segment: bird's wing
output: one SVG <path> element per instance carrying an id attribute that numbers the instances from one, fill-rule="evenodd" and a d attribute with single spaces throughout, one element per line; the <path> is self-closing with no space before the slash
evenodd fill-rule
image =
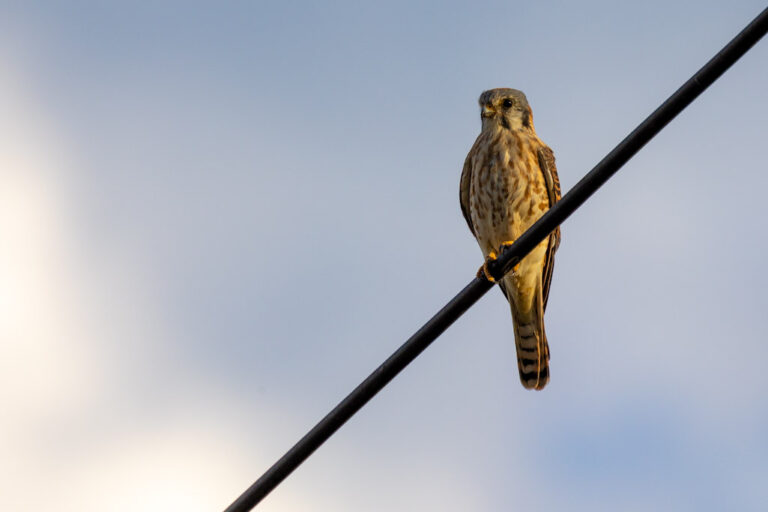
<path id="1" fill-rule="evenodd" d="M 543 146 L 538 151 L 538 157 L 539 165 L 544 177 L 548 194 L 550 207 L 560 200 L 561 196 L 561 189 L 556 167 L 554 153 L 548 146 Z M 546 308 L 553 271 L 554 263 L 554 255 L 560 243 L 561 234 L 559 225 L 549 236 L 549 240 L 544 268 L 542 277 L 543 307 Z"/>
<path id="2" fill-rule="evenodd" d="M 462 213 L 467 223 L 472 234 L 476 236 L 474 227 L 472 223 L 470 211 L 470 194 L 471 172 L 471 163 L 472 151 L 471 149 L 465 161 L 460 180 L 460 204 Z"/>

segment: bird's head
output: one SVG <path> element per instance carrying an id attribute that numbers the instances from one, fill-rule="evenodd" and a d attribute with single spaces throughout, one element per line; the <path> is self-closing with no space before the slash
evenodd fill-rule
<path id="1" fill-rule="evenodd" d="M 533 130 L 532 112 L 524 93 L 516 89 L 504 88 L 498 88 L 484 91 L 478 100 L 481 109 L 482 129 Z"/>

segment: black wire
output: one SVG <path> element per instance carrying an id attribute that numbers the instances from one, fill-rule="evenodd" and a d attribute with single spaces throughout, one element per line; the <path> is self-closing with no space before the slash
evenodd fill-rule
<path id="1" fill-rule="evenodd" d="M 753 46 L 768 30 L 768 7 L 620 143 L 529 229 L 504 251 L 489 269 L 494 278 L 500 278 L 577 209 L 651 139 Z M 225 512 L 241 512 L 250 510 L 280 483 L 429 345 L 494 285 L 484 279 L 475 278 L 358 386 L 227 508 Z"/>

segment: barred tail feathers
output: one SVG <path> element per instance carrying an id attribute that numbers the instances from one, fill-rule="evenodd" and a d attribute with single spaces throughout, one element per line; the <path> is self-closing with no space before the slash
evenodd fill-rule
<path id="1" fill-rule="evenodd" d="M 542 390 L 549 381 L 549 353 L 547 339 L 543 330 L 537 330 L 535 324 L 529 323 L 515 326 L 515 340 L 520 378 L 522 384 L 526 389 Z"/>
<path id="2" fill-rule="evenodd" d="M 513 321 L 515 341 L 520 379 L 523 386 L 527 389 L 542 390 L 549 381 L 549 349 L 544 327 L 543 314 L 543 299 L 541 289 L 537 288 L 531 310 L 526 313 L 519 311 L 513 300 L 510 300 Z"/>

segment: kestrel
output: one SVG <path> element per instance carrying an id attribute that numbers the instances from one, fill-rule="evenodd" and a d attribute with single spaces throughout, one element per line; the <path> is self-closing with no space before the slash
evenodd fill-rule
<path id="1" fill-rule="evenodd" d="M 494 282 L 487 269 L 487 262 L 512 243 L 562 197 L 553 151 L 541 141 L 535 133 L 531 109 L 524 94 L 519 90 L 502 88 L 484 91 L 478 100 L 481 109 L 482 129 L 465 161 L 460 182 L 460 202 L 462 212 L 486 259 L 478 274 Z M 560 241 L 559 227 L 517 264 L 514 269 L 498 282 L 511 307 L 520 378 L 524 388 L 541 390 L 549 380 L 549 350 L 544 327 L 544 317 L 554 265 L 554 255 Z"/>

